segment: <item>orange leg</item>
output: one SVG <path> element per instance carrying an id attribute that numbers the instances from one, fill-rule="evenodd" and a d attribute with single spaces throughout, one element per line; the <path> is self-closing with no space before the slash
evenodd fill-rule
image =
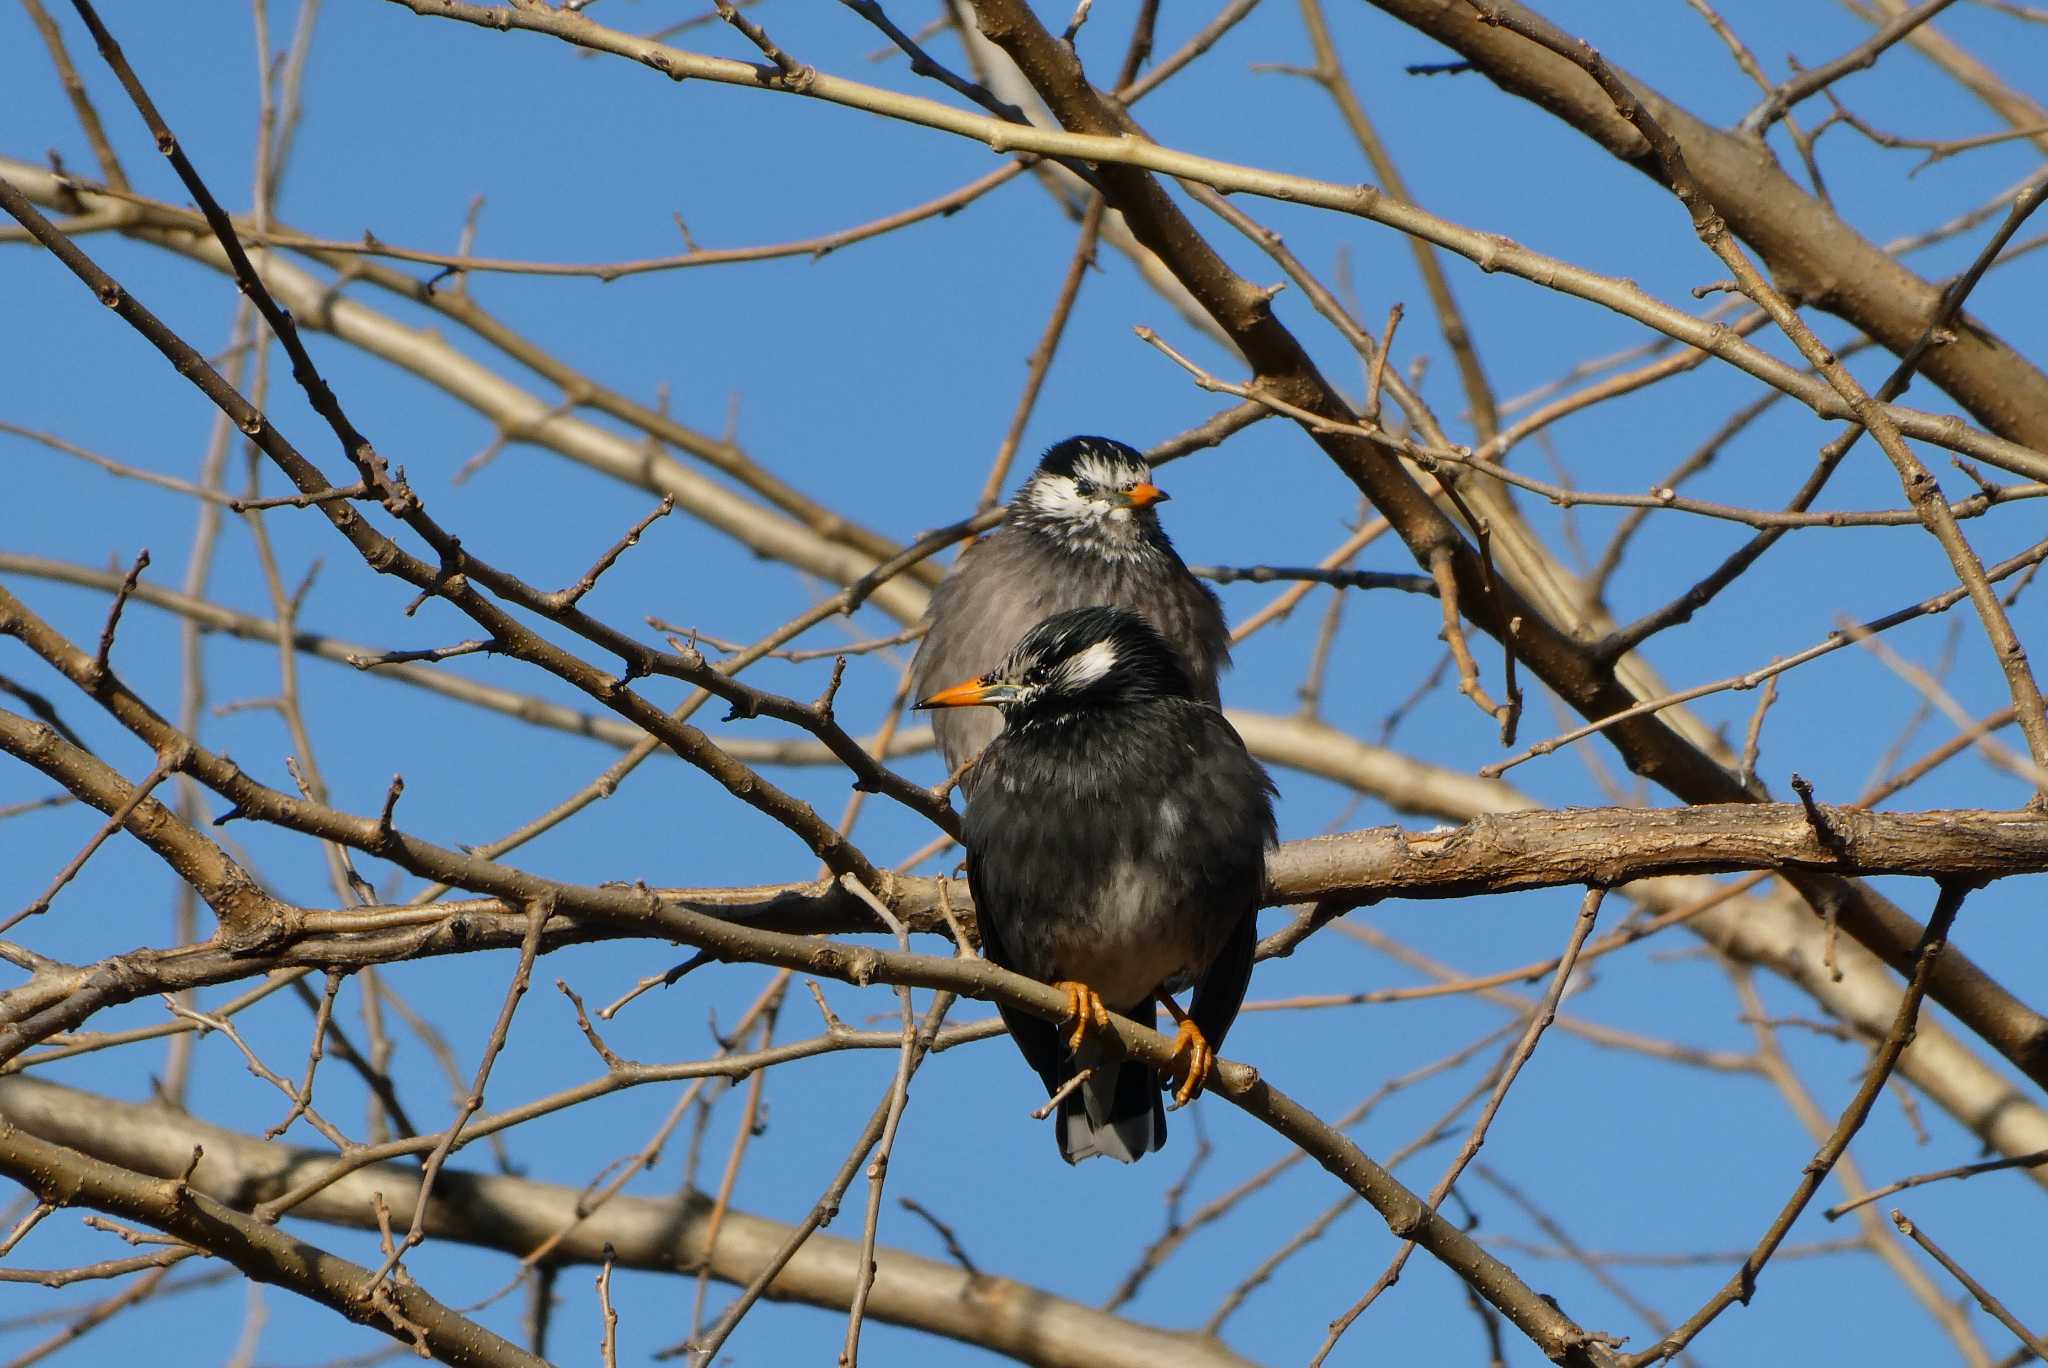
<path id="1" fill-rule="evenodd" d="M 1184 1053 L 1187 1057 L 1181 1084 L 1175 1092 L 1174 1110 L 1184 1106 L 1200 1094 L 1215 1064 L 1216 1056 L 1201 1030 L 1170 996 L 1160 993 L 1159 1000 L 1178 1024 L 1173 1058 L 1178 1065 Z"/>
<path id="2" fill-rule="evenodd" d="M 1101 998 L 1086 983 L 1064 979 L 1050 985 L 1066 994 L 1068 1002 L 1067 1021 L 1072 1024 L 1066 1045 L 1070 1054 L 1077 1052 L 1091 1031 L 1106 1029 L 1108 1025 L 1108 1012 Z"/>

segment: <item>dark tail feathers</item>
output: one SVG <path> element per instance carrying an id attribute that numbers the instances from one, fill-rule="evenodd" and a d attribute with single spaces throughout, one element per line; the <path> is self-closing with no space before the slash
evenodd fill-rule
<path id="1" fill-rule="evenodd" d="M 1056 1138 L 1063 1158 L 1071 1164 L 1101 1154 L 1128 1164 L 1163 1146 L 1167 1130 L 1163 1099 L 1152 1067 L 1136 1062 L 1108 1065 L 1090 1044 L 1063 1070 L 1063 1081 L 1085 1067 L 1095 1066 L 1097 1072 L 1061 1101 Z"/>

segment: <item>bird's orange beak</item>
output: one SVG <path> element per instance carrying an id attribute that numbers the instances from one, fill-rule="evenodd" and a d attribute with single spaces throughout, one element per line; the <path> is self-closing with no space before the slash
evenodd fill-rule
<path id="1" fill-rule="evenodd" d="M 943 689 L 917 702 L 913 706 L 916 710 L 982 705 L 996 702 L 995 691 L 980 678 L 974 678 Z"/>
<path id="2" fill-rule="evenodd" d="M 1126 500 L 1131 507 L 1142 509 L 1170 499 L 1170 495 L 1159 487 L 1148 482 L 1135 485 L 1125 493 Z"/>

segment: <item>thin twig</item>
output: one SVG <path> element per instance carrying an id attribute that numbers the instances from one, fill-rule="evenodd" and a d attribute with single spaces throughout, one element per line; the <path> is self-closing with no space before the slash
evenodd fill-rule
<path id="1" fill-rule="evenodd" d="M 460 1102 L 454 1119 L 436 1143 L 422 1169 L 422 1177 L 409 1228 L 402 1245 L 389 1252 L 371 1280 L 378 1285 L 394 1270 L 404 1252 L 419 1245 L 425 1237 L 426 1214 L 435 1181 L 470 1119 L 481 1109 L 487 1082 L 497 1058 L 504 1047 L 517 1008 L 528 989 L 543 930 L 553 910 L 553 898 L 539 898 L 527 910 L 528 930 L 521 946 L 520 957 L 469 1090 Z"/>
<path id="2" fill-rule="evenodd" d="M 1895 1208 L 1890 1214 L 1892 1220 L 1901 1232 L 1911 1239 L 1964 1287 L 1984 1310 L 2009 1329 L 2036 1358 L 2048 1361 L 2048 1340 L 2032 1332 L 1993 1295 L 1978 1282 L 1911 1220 Z"/>
<path id="3" fill-rule="evenodd" d="M 1921 5 L 1892 19 L 1869 38 L 1836 59 L 1803 72 L 1777 88 L 1739 123 L 1740 132 L 1752 136 L 1760 135 L 1795 105 L 1845 76 L 1873 65 L 1879 56 L 1950 5 L 1955 0 L 1925 0 Z"/>
<path id="4" fill-rule="evenodd" d="M 1962 1180 L 1984 1173 L 2019 1168 L 2033 1168 L 2048 1164 L 2048 1148 L 2024 1154 L 1977 1162 L 1914 1175 L 1875 1188 L 1851 1200 L 1839 1203 L 1824 1210 L 1823 1214 L 1830 1222 L 1859 1207 L 1899 1192 L 1931 1183 L 1953 1179 Z"/>
<path id="5" fill-rule="evenodd" d="M 126 826 L 149 796 L 178 767 L 174 758 L 160 760 L 147 777 L 131 788 L 122 805 L 111 814 L 86 844 L 54 877 L 47 887 L 19 911 L 0 923 L 1 936 L 27 918 L 46 912 L 55 897 L 81 870 L 108 838 Z"/>
<path id="6" fill-rule="evenodd" d="M 996 506 L 1025 429 L 1036 406 L 1045 379 L 1061 341 L 1086 274 L 1094 265 L 1096 248 L 1105 212 L 1105 201 L 1099 192 L 1091 195 L 1070 260 L 1051 313 L 1028 362 L 1026 381 L 976 506 L 984 511 Z"/>
<path id="7" fill-rule="evenodd" d="M 1605 888 L 1594 886 L 1587 890 L 1550 985 L 1502 1067 L 1488 1099 L 1461 1148 L 1429 1195 L 1428 1204 L 1432 1210 L 1439 1208 L 1481 1148 L 1507 1094 L 1553 1021 L 1606 894 Z M 1319 1368 L 1351 1325 L 1397 1278 L 1416 1245 L 1406 1243 L 1362 1298 L 1330 1325 L 1326 1338 L 1311 1361 L 1311 1368 Z"/>
<path id="8" fill-rule="evenodd" d="M 913 1011 L 911 989 L 900 985 L 896 988 L 900 1009 L 902 1038 L 895 1079 L 890 1092 L 883 1127 L 868 1170 L 869 1193 L 853 1299 L 850 1307 L 844 1347 L 839 1359 L 840 1368 L 856 1368 L 863 1320 L 876 1269 L 875 1254 L 883 1190 L 898 1128 L 907 1103 L 910 1078 L 916 1066 L 918 1025 Z M 909 952 L 908 931 L 882 900 L 849 876 L 840 881 L 890 928 L 902 950 Z"/>
<path id="9" fill-rule="evenodd" d="M 602 1323 L 600 1347 L 600 1361 L 604 1368 L 617 1368 L 617 1332 L 618 1316 L 611 1303 L 610 1282 L 616 1255 L 608 1243 L 604 1249 L 603 1263 L 596 1280 Z"/>
<path id="10" fill-rule="evenodd" d="M 1749 1301 L 1760 1273 L 1862 1125 L 1911 1038 L 1927 988 L 1969 887 L 1959 883 L 1943 883 L 1917 948 L 1913 970 L 1890 1029 L 1873 1058 L 1855 1095 L 1844 1109 L 1834 1129 L 1805 1168 L 1794 1191 L 1752 1251 L 1722 1288 L 1673 1332 L 1648 1349 L 1623 1360 L 1620 1368 L 1640 1368 L 1677 1354 L 1730 1305 Z"/>
<path id="11" fill-rule="evenodd" d="M 981 1271 L 965 1250 L 953 1228 L 916 1200 L 906 1196 L 899 1196 L 898 1201 L 901 1207 L 924 1220 L 940 1238 L 949 1257 L 965 1271 L 975 1277 L 981 1276 Z"/>

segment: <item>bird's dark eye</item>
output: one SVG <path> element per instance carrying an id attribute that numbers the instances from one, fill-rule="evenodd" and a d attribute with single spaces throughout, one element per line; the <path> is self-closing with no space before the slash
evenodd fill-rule
<path id="1" fill-rule="evenodd" d="M 1092 481 L 1079 477 L 1075 477 L 1075 488 L 1078 495 L 1085 498 L 1092 498 L 1096 492 L 1096 486 Z"/>

